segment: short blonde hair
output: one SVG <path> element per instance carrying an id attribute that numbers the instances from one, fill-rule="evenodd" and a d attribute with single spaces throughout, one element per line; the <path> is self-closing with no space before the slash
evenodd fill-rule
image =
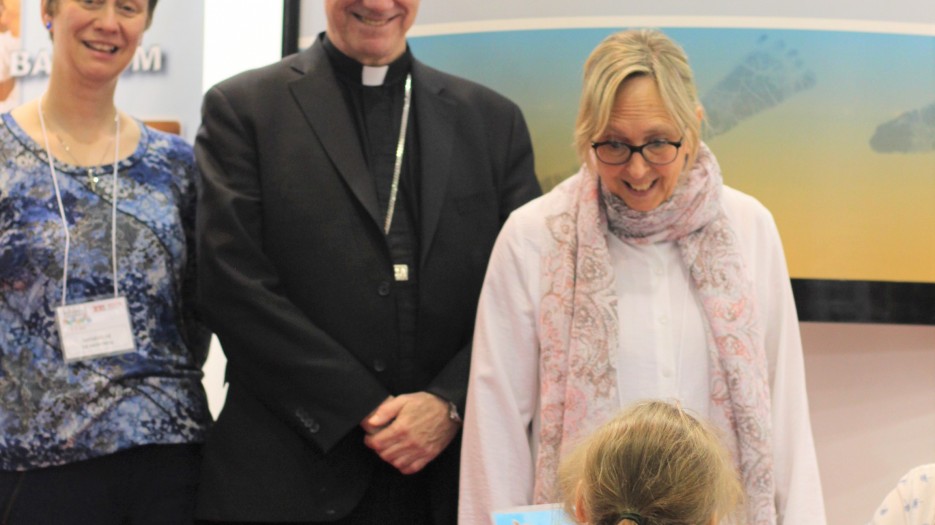
<path id="1" fill-rule="evenodd" d="M 634 76 L 648 76 L 654 80 L 664 104 L 671 116 L 684 133 L 683 139 L 694 156 L 701 137 L 701 125 L 696 112 L 701 107 L 687 55 L 680 46 L 660 31 L 649 29 L 624 30 L 608 36 L 593 50 L 584 67 L 583 85 L 575 131 L 575 147 L 580 160 L 588 163 L 591 143 L 599 138 L 607 129 L 618 91 L 625 81 Z"/>
<path id="2" fill-rule="evenodd" d="M 560 471 L 560 484 L 568 513 L 574 517 L 573 507 L 576 501 L 582 504 L 589 523 L 596 525 L 616 525 L 624 520 L 620 517 L 627 513 L 643 516 L 645 525 L 707 525 L 713 517 L 742 517 L 738 513 L 743 494 L 738 474 L 729 455 L 713 427 L 696 419 L 677 406 L 659 401 L 649 401 L 635 404 L 598 429 L 563 462 Z"/>

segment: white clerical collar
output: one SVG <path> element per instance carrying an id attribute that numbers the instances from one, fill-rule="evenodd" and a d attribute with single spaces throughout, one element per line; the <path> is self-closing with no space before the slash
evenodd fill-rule
<path id="1" fill-rule="evenodd" d="M 389 65 L 377 66 L 367 66 L 362 66 L 361 81 L 364 86 L 378 86 L 383 85 L 386 75 L 389 69 Z"/>

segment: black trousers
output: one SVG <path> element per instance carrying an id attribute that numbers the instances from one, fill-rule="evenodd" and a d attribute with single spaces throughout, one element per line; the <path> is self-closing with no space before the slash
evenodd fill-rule
<path id="1" fill-rule="evenodd" d="M 381 462 L 383 464 L 375 470 L 372 482 L 361 501 L 349 515 L 336 521 L 326 522 L 330 525 L 434 525 L 430 510 L 431 502 L 429 494 L 428 479 L 422 473 L 410 476 L 402 476 L 391 465 Z M 198 525 L 244 525 L 261 523 L 265 525 L 324 525 L 325 522 L 270 522 L 198 521 Z"/>
<path id="2" fill-rule="evenodd" d="M 24 525 L 51 524 L 58 525 L 128 525 L 149 524 L 183 525 L 192 523 L 201 456 L 201 445 L 148 445 L 134 448 L 98 458 L 65 465 L 20 472 L 0 471 L 0 525 Z"/>

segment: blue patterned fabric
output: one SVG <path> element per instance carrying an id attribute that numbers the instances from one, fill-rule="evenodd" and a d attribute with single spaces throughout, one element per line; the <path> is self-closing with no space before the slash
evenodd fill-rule
<path id="1" fill-rule="evenodd" d="M 918 465 L 905 474 L 899 481 L 896 486 L 886 497 L 874 514 L 868 525 L 935 525 L 935 463 Z"/>
<path id="2" fill-rule="evenodd" d="M 141 126 L 141 139 L 133 154 L 119 163 L 117 228 L 118 292 L 127 299 L 136 343 L 136 352 L 66 364 L 63 359 L 53 311 L 61 304 L 65 235 L 44 147 L 30 138 L 7 113 L 0 123 L 0 470 L 25 470 L 80 461 L 139 445 L 202 442 L 211 420 L 201 380 L 210 334 L 194 317 L 194 225 L 196 170 L 192 150 L 182 139 Z M 56 172 L 71 239 L 68 266 L 67 303 L 72 304 L 113 296 L 113 273 L 111 261 L 112 164 L 93 168 L 100 181 L 92 192 L 87 169 L 55 161 Z"/>

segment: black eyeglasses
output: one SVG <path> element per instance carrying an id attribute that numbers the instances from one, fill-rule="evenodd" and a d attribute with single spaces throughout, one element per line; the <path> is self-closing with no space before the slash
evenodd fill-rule
<path id="1" fill-rule="evenodd" d="M 677 158 L 679 149 L 683 141 L 672 141 L 661 139 L 648 142 L 639 146 L 630 145 L 619 141 L 611 140 L 600 142 L 592 142 L 591 145 L 598 159 L 602 162 L 609 165 L 622 165 L 629 161 L 634 153 L 640 153 L 647 163 L 658 166 L 669 164 Z"/>

